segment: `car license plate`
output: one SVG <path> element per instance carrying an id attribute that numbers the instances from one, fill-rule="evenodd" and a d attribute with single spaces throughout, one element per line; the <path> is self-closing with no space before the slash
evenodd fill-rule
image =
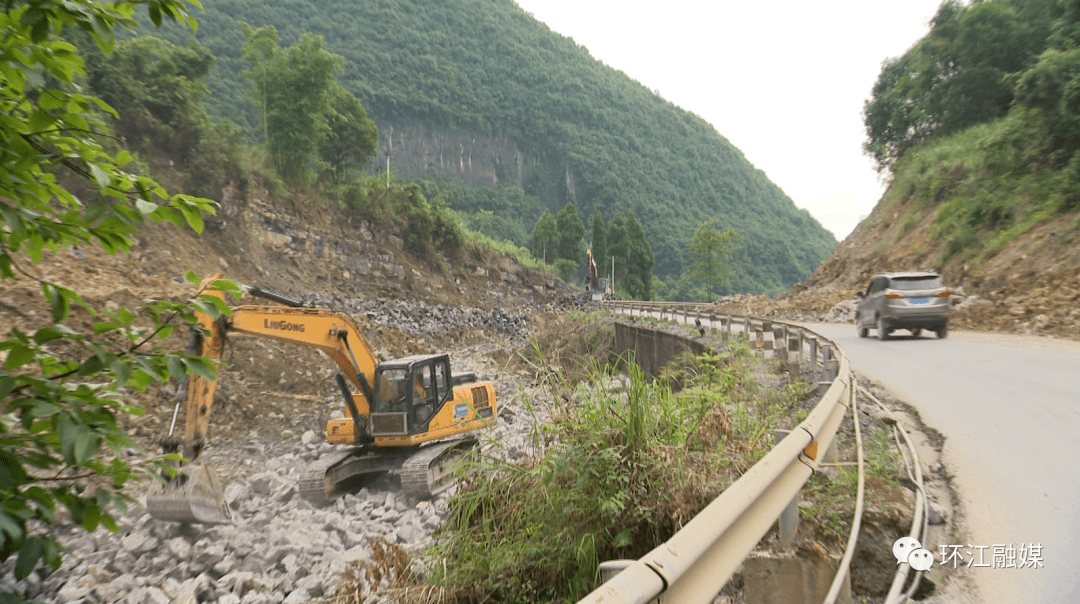
<path id="1" fill-rule="evenodd" d="M 929 298 L 923 297 L 921 298 L 912 298 L 908 301 L 913 304 L 925 304 L 929 302 Z"/>

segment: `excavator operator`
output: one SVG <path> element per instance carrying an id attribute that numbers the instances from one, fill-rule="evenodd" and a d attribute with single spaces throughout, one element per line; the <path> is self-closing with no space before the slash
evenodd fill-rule
<path id="1" fill-rule="evenodd" d="M 375 411 L 384 413 L 391 412 L 406 412 L 406 389 L 404 371 L 387 371 L 380 376 L 379 394 Z"/>

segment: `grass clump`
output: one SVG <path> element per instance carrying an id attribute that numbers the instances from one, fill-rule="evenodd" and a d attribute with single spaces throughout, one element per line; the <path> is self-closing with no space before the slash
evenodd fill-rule
<path id="1" fill-rule="evenodd" d="M 450 514 L 430 555 L 431 582 L 442 585 L 449 602 L 574 602 L 599 585 L 598 564 L 605 559 L 638 558 L 666 540 L 772 446 L 772 429 L 792 420 L 801 386 L 774 388 L 758 382 L 763 367 L 745 345 L 737 345 L 729 352 L 681 356 L 661 379 L 649 380 L 630 359 L 622 359 L 627 374 L 617 374 L 613 365 L 595 369 L 592 379 L 570 385 L 556 371 L 537 370 L 549 378 L 544 396 L 528 402 L 533 409 L 549 400 L 553 421 L 536 431 L 539 453 L 526 463 L 512 464 L 493 457 L 478 461 L 455 497 L 449 501 Z"/>
<path id="2" fill-rule="evenodd" d="M 952 136 L 933 141 L 906 154 L 894 167 L 893 183 L 883 200 L 883 205 L 910 204 L 910 215 L 898 227 L 900 237 L 917 223 L 927 209 L 935 214 L 930 237 L 944 243 L 939 265 L 956 255 L 970 261 L 991 257 L 1011 242 L 1034 227 L 1080 209 L 1080 153 L 1063 159 L 1047 151 L 1042 141 L 1045 137 L 1022 112 L 1015 112 L 1004 118 L 969 128 Z"/>

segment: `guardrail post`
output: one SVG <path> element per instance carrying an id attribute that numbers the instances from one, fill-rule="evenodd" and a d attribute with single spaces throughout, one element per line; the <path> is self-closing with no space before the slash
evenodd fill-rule
<path id="1" fill-rule="evenodd" d="M 793 335 L 787 340 L 789 377 L 791 382 L 798 382 L 800 378 L 801 350 L 801 329 L 798 336 Z"/>
<path id="2" fill-rule="evenodd" d="M 772 326 L 771 322 L 766 321 L 762 323 L 761 330 L 762 332 L 769 333 L 772 337 Z M 773 350 L 773 342 L 770 340 L 764 342 L 764 349 L 769 351 Z M 764 352 L 763 355 L 764 358 Z"/>
<path id="3" fill-rule="evenodd" d="M 809 368 L 811 372 L 817 371 L 818 342 L 816 337 L 810 338 L 809 361 Z"/>
<path id="4" fill-rule="evenodd" d="M 823 380 L 819 382 L 819 391 L 822 395 L 831 385 L 833 378 L 830 373 L 830 369 L 832 361 L 832 346 L 829 344 L 822 344 L 822 368 L 824 375 Z"/>
<path id="5" fill-rule="evenodd" d="M 762 329 L 759 328 L 755 330 L 756 336 L 756 352 L 760 358 L 764 358 L 765 354 L 765 348 L 764 333 Z"/>
<path id="6" fill-rule="evenodd" d="M 710 333 L 715 336 L 717 332 L 716 323 L 717 318 L 715 313 L 710 312 L 709 316 L 710 326 Z M 726 337 L 725 340 L 726 342 Z"/>
<path id="7" fill-rule="evenodd" d="M 804 339 L 805 333 L 803 329 L 799 329 L 797 332 L 798 343 L 799 359 L 801 363 L 803 357 L 804 343 Z"/>
<path id="8" fill-rule="evenodd" d="M 827 378 L 832 381 L 837 379 L 839 371 L 839 360 L 833 353 L 831 347 L 829 350 L 829 357 L 824 367 Z"/>
<path id="9" fill-rule="evenodd" d="M 751 329 L 752 327 L 750 318 L 746 317 L 744 321 L 744 336 L 749 344 L 751 340 Z"/>
<path id="10" fill-rule="evenodd" d="M 830 445 L 822 456 L 821 463 L 819 464 L 821 472 L 824 473 L 829 480 L 835 480 L 839 474 L 838 465 L 837 439 L 834 438 Z"/>
<path id="11" fill-rule="evenodd" d="M 778 327 L 772 331 L 773 339 L 774 357 L 782 363 L 787 363 L 787 345 L 783 333 L 784 331 L 782 327 Z"/>
<path id="12" fill-rule="evenodd" d="M 778 525 L 780 541 L 780 546 L 785 548 L 790 546 L 794 542 L 799 522 L 798 503 L 800 498 L 797 491 L 788 506 L 783 510 L 778 519 Z M 778 444 L 791 432 L 787 430 L 774 430 L 774 444 Z"/>

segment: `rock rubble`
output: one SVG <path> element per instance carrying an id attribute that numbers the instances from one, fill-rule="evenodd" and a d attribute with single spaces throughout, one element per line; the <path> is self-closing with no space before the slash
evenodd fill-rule
<path id="1" fill-rule="evenodd" d="M 446 512 L 445 503 L 450 493 L 439 494 L 433 501 L 420 501 L 398 493 L 399 480 L 390 474 L 358 492 L 340 497 L 324 508 L 316 507 L 298 495 L 297 482 L 305 468 L 340 449 L 325 443 L 312 431 L 278 442 L 248 442 L 240 436 L 216 439 L 203 458 L 230 477 L 224 495 L 233 512 L 234 525 L 181 525 L 152 519 L 142 506 L 117 519 L 121 529 L 116 534 L 100 529 L 90 534 L 77 527 L 64 528 L 60 539 L 67 549 L 62 566 L 53 573 L 42 567 L 16 585 L 10 562 L 1 568 L 0 590 L 15 585 L 23 595 L 48 601 L 79 603 L 165 603 L 272 604 L 329 601 L 349 569 L 371 593 L 387 589 L 396 569 L 382 567 L 378 549 L 399 548 L 414 555 L 430 543 Z M 454 355 L 497 388 L 500 420 L 481 437 L 485 454 L 515 461 L 531 453 L 535 422 L 546 421 L 547 415 L 524 402 L 539 395 L 534 389 L 521 387 L 516 375 L 501 373 L 491 360 L 473 351 L 456 351 Z M 525 319 L 494 313 L 485 316 L 520 326 Z"/>

